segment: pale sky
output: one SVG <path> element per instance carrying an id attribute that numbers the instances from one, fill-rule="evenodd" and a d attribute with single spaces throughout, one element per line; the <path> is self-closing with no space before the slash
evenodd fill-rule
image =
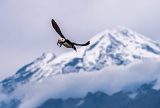
<path id="1" fill-rule="evenodd" d="M 160 29 L 159 31 L 160 25 L 160 0 L 0 0 L 0 49 L 1 53 L 0 58 L 1 65 L 0 66 L 0 80 L 7 76 L 11 75 L 23 66 L 31 62 L 35 59 L 40 56 L 45 52 L 51 52 L 56 54 L 57 56 L 61 54 L 72 50 L 63 47 L 59 49 L 56 44 L 59 36 L 53 29 L 51 25 L 51 19 L 54 18 L 60 27 L 64 35 L 69 39 L 76 42 L 81 43 L 88 41 L 92 37 L 97 34 L 107 29 L 113 29 L 117 25 L 124 25 L 143 35 L 159 42 L 160 42 Z"/>

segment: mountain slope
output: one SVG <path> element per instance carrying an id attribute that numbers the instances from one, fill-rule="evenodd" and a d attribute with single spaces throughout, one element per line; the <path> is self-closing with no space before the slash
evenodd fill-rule
<path id="1" fill-rule="evenodd" d="M 157 43 L 131 30 L 125 27 L 119 26 L 115 29 L 111 30 L 112 31 L 107 30 L 95 36 L 90 40 L 91 44 L 87 47 L 83 47 L 79 49 L 77 53 L 73 51 L 68 53 L 66 53 L 58 57 L 55 57 L 55 55 L 51 53 L 47 53 L 42 55 L 42 56 L 31 63 L 23 67 L 14 75 L 4 80 L 0 83 L 5 90 L 5 91 L 2 92 L 10 92 L 15 88 L 10 86 L 15 86 L 14 84 L 19 82 L 21 83 L 25 83 L 29 81 L 41 81 L 43 78 L 48 77 L 59 74 L 64 74 L 72 72 L 89 71 L 99 70 L 107 66 L 116 65 L 124 65 L 124 66 L 135 60 L 142 60 L 151 58 L 154 59 L 160 58 L 160 44 Z"/>
<path id="2" fill-rule="evenodd" d="M 159 108 L 160 106 L 160 91 L 152 89 L 152 84 L 146 85 L 147 84 L 143 85 L 138 89 L 134 91 L 129 91 L 127 92 L 121 91 L 112 95 L 109 95 L 102 92 L 90 93 L 88 93 L 85 97 L 81 98 L 69 98 L 65 100 L 61 99 L 49 99 L 40 106 L 37 108 Z"/>
<path id="3" fill-rule="evenodd" d="M 37 82 L 43 82 L 43 80 L 48 79 L 52 79 L 53 77 L 54 76 L 61 75 L 69 73 L 86 72 L 92 72 L 101 70 L 104 68 L 111 66 L 121 66 L 125 68 L 129 64 L 135 61 L 143 61 L 147 59 L 153 59 L 155 60 L 160 59 L 160 44 L 149 39 L 125 27 L 118 26 L 118 27 L 112 30 L 107 30 L 95 36 L 91 39 L 91 43 L 89 46 L 80 48 L 77 53 L 74 51 L 67 53 L 57 57 L 52 53 L 44 53 L 43 55 L 32 62 L 26 65 L 16 72 L 14 75 L 7 78 L 0 82 L 0 89 L 1 93 L 3 93 L 7 95 L 13 95 L 17 88 L 22 85 L 33 84 Z M 15 101 L 19 104 L 19 100 L 15 99 L 16 97 L 9 99 L 12 101 L 10 102 Z M 0 105 L 6 105 L 6 103 L 2 101 L 2 103 L 0 100 Z M 23 99 L 23 96 L 20 98 Z"/>

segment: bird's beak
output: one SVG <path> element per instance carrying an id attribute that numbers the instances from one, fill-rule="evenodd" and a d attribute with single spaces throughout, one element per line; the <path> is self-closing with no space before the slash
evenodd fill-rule
<path id="1" fill-rule="evenodd" d="M 57 45 L 57 47 L 59 43 L 60 45 L 60 38 L 58 38 Z"/>
<path id="2" fill-rule="evenodd" d="M 59 48 L 60 46 L 61 48 L 62 43 L 61 38 L 58 38 L 57 46 L 58 45 L 60 44 Z"/>
<path id="3" fill-rule="evenodd" d="M 60 40 L 58 40 L 57 45 L 58 46 L 60 44 L 59 48 L 60 46 L 61 48 L 62 42 Z"/>

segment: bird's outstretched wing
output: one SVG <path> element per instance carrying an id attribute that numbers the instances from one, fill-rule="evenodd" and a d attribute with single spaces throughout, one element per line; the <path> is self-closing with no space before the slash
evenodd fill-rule
<path id="1" fill-rule="evenodd" d="M 72 42 L 74 45 L 82 46 L 86 46 L 90 44 L 90 41 L 86 42 L 88 43 L 83 44 L 79 44 Z"/>
<path id="2" fill-rule="evenodd" d="M 52 25 L 56 32 L 63 38 L 65 38 L 60 29 L 56 22 L 55 23 L 54 19 L 52 19 Z"/>

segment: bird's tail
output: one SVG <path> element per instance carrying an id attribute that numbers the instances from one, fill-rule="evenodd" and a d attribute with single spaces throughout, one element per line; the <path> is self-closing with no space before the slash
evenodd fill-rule
<path id="1" fill-rule="evenodd" d="M 82 46 L 86 46 L 90 44 L 90 41 L 86 42 L 88 43 L 82 44 L 72 43 L 75 45 Z"/>

